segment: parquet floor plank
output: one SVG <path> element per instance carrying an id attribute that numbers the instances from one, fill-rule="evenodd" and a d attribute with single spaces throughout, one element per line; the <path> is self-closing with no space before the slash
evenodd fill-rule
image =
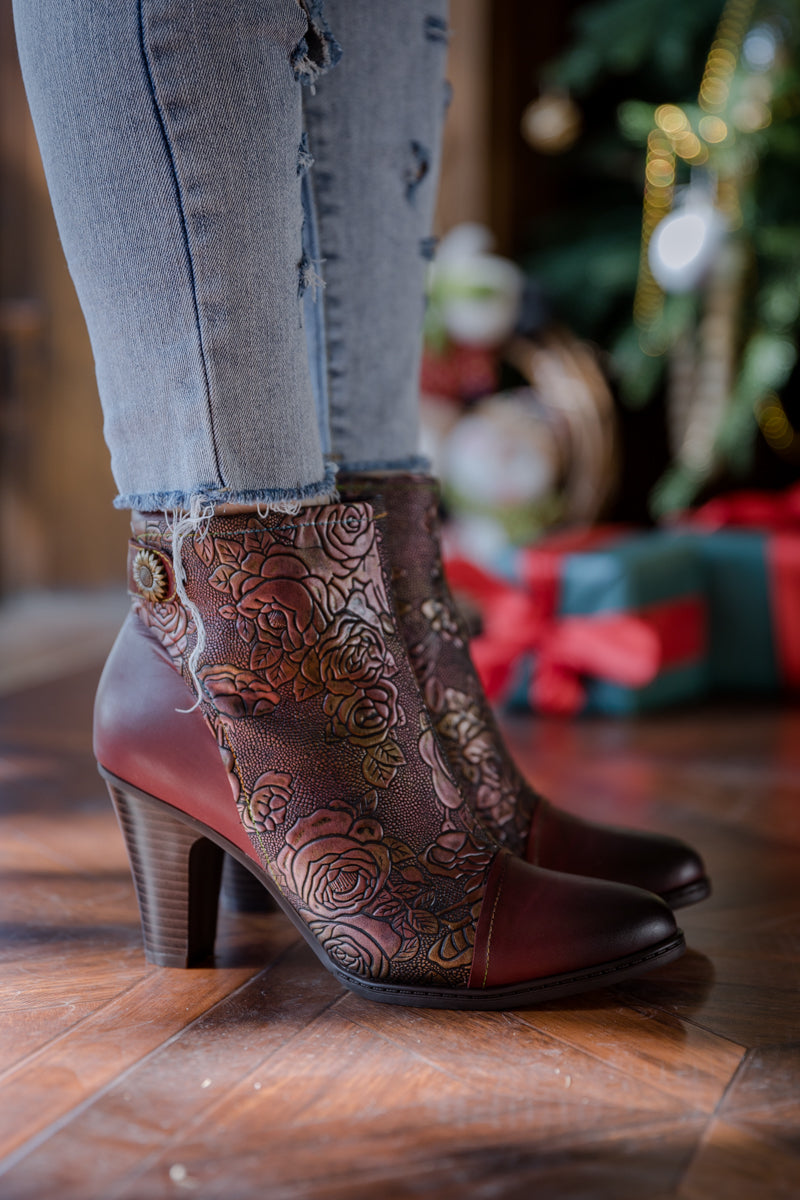
<path id="1" fill-rule="evenodd" d="M 703 1128 L 700 1122 L 638 1124 L 603 1136 L 575 1139 L 565 1134 L 539 1140 L 530 1136 L 532 1122 L 529 1114 L 482 1126 L 476 1123 L 443 1129 L 392 1112 L 383 1120 L 360 1121 L 354 1130 L 340 1124 L 302 1127 L 293 1133 L 290 1156 L 275 1146 L 269 1126 L 262 1126 L 260 1139 L 221 1153 L 218 1145 L 199 1142 L 175 1147 L 175 1154 L 108 1195 L 108 1200 L 167 1200 L 185 1189 L 200 1200 L 223 1196 L 228 1200 L 247 1200 L 261 1194 L 272 1200 L 344 1200 L 348 1197 L 461 1197 L 472 1200 L 494 1197 L 568 1196 L 606 1200 L 635 1200 L 643 1195 L 673 1195 Z M 24 1193 L 9 1200 L 33 1200 Z"/>
<path id="2" fill-rule="evenodd" d="M 763 1200 L 800 1194 L 800 711 L 750 706 L 654 716 L 640 721 L 533 722 L 514 718 L 508 725 L 524 770 L 565 806 L 592 817 L 673 831 L 696 842 L 708 858 L 716 888 L 711 901 L 680 913 L 691 949 L 684 958 L 640 980 L 554 1005 L 507 1013 L 450 1013 L 375 1005 L 342 991 L 280 915 L 221 916 L 215 963 L 189 972 L 156 970 L 145 963 L 123 844 L 88 749 L 94 669 L 0 698 L 3 755 L 0 759 L 0 1194 L 4 1200 L 147 1200 L 190 1194 L 201 1200 L 418 1200 L 524 1200 L 534 1195 L 585 1200 Z"/>
<path id="3" fill-rule="evenodd" d="M 0 1155 L 8 1155 L 20 1144 L 72 1110 L 146 1054 L 169 1039 L 253 975 L 253 968 L 213 968 L 176 973 L 178 977 L 165 980 L 160 970 L 148 971 L 144 978 L 11 1069 L 0 1082 L 0 1110 L 5 1114 L 0 1120 Z"/>
<path id="4" fill-rule="evenodd" d="M 129 1177 L 140 1174 L 151 1160 L 210 1109 L 226 1106 L 232 1090 L 240 1084 L 245 1092 L 259 1082 L 253 1076 L 272 1054 L 284 1049 L 315 1017 L 342 996 L 342 989 L 328 973 L 320 971 L 314 955 L 298 943 L 293 930 L 278 917 L 264 918 L 277 942 L 274 963 L 217 1002 L 205 1005 L 202 1015 L 186 1025 L 180 1037 L 173 1037 L 133 1066 L 54 1131 L 47 1144 L 47 1155 L 33 1155 L 19 1167 L 0 1172 L 0 1193 L 22 1198 L 45 1196 L 56 1190 L 62 1198 L 85 1195 L 85 1146 L 93 1146 L 93 1185 L 104 1198 Z"/>
<path id="5" fill-rule="evenodd" d="M 707 1200 L 716 1196 L 751 1197 L 768 1197 L 772 1200 L 795 1200 L 800 1193 L 800 1153 L 795 1153 L 784 1144 L 766 1137 L 743 1122 L 716 1120 L 711 1125 L 689 1167 L 678 1191 L 679 1200 Z"/>
<path id="6" fill-rule="evenodd" d="M 432 1048 L 445 1029 L 437 1014 L 415 1009 L 413 1025 L 432 1020 L 436 1025 L 436 1039 L 416 1030 L 425 1050 L 418 1054 L 392 1037 L 346 1019 L 349 997 L 314 1021 L 304 1034 L 255 1074 L 258 1090 L 247 1080 L 204 1115 L 200 1129 L 191 1130 L 141 1176 L 134 1177 L 114 1196 L 167 1195 L 170 1171 L 184 1170 L 196 1196 L 252 1195 L 260 1173 L 268 1162 L 270 1195 L 346 1194 L 352 1185 L 438 1174 L 442 1160 L 454 1161 L 461 1155 L 496 1154 L 499 1146 L 546 1159 L 555 1146 L 572 1154 L 603 1145 L 605 1154 L 613 1153 L 613 1141 L 685 1125 L 683 1105 L 609 1067 L 602 1070 L 575 1051 L 568 1062 L 576 1083 L 555 1074 L 553 1063 L 542 1051 L 553 1048 L 561 1063 L 566 1061 L 561 1048 L 519 1025 L 520 1042 L 508 1043 L 508 1020 L 473 1021 L 464 1032 L 465 1041 L 434 1063 Z M 225 1184 L 221 1164 L 236 1164 L 235 1177 Z M 485 1078 L 495 1056 L 495 1079 L 492 1087 Z M 479 1026 L 488 1024 L 495 1037 L 480 1036 Z M 401 1011 L 395 1027 L 412 1015 Z M 281 1154 L 268 1153 L 271 1146 L 281 1147 Z"/>
<path id="7" fill-rule="evenodd" d="M 681 1101 L 686 1110 L 696 1110 L 709 1114 L 715 1111 L 746 1052 L 745 1047 L 653 1007 L 632 1003 L 630 995 L 621 987 L 611 991 L 574 998 L 551 1010 L 532 1009 L 522 1015 L 523 1021 L 578 1049 Z"/>
<path id="8" fill-rule="evenodd" d="M 720 1114 L 731 1121 L 745 1121 L 759 1128 L 776 1142 L 783 1142 L 796 1153 L 800 1153 L 800 1044 L 792 1046 L 774 1046 L 752 1051 L 748 1054 L 725 1097 Z"/>

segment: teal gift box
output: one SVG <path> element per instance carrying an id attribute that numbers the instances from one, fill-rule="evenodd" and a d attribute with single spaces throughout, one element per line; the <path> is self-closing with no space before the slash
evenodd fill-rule
<path id="1" fill-rule="evenodd" d="M 483 594 L 484 633 L 472 642 L 474 658 L 491 697 L 514 707 L 531 707 L 540 712 L 633 714 L 695 700 L 705 694 L 709 688 L 708 617 L 703 565 L 691 540 L 612 527 L 601 527 L 551 536 L 506 557 L 500 568 L 507 582 Z"/>
<path id="2" fill-rule="evenodd" d="M 723 528 L 709 533 L 689 528 L 661 535 L 669 544 L 693 549 L 700 563 L 709 607 L 709 660 L 711 685 L 717 691 L 766 693 L 800 688 L 800 531 Z"/>

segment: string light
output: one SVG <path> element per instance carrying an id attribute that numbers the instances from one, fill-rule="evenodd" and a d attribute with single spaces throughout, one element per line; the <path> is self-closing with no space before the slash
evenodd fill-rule
<path id="1" fill-rule="evenodd" d="M 656 128 L 648 135 L 643 210 L 641 259 L 639 275 L 634 301 L 634 318 L 640 329 L 646 329 L 654 324 L 663 306 L 663 293 L 653 276 L 649 263 L 648 254 L 651 239 L 658 224 L 671 207 L 675 176 L 675 155 L 669 135 L 662 129 Z M 640 344 L 647 354 L 653 352 L 655 347 L 645 338 L 641 338 Z M 667 113 L 667 120 L 674 119 Z"/>
<path id="2" fill-rule="evenodd" d="M 660 345 L 654 331 L 663 310 L 664 292 L 654 277 L 651 265 L 651 243 L 656 229 L 672 209 L 678 160 L 696 167 L 708 163 L 710 151 L 730 139 L 730 126 L 722 115 L 727 112 L 732 84 L 746 38 L 751 37 L 747 56 L 759 60 L 767 56 L 765 27 L 758 26 L 748 32 L 757 0 L 727 0 L 708 54 L 699 88 L 698 103 L 703 113 L 694 131 L 688 114 L 677 104 L 662 104 L 655 111 L 653 129 L 648 138 L 646 159 L 639 274 L 634 301 L 634 320 L 640 331 L 640 346 L 648 354 L 661 354 L 666 347 Z M 719 179 L 716 203 L 729 228 L 734 229 L 742 225 L 737 185 L 730 177 Z M 745 113 L 737 128 L 763 128 L 770 118 L 768 112 Z M 663 278 L 671 277 L 668 266 Z"/>
<path id="3" fill-rule="evenodd" d="M 729 99 L 730 87 L 755 6 L 756 0 L 728 0 L 720 20 L 706 63 L 699 91 L 699 105 L 707 113 L 716 114 L 724 110 Z"/>
<path id="4" fill-rule="evenodd" d="M 798 449 L 798 436 L 787 416 L 781 400 L 774 391 L 765 396 L 756 411 L 756 415 L 759 427 L 765 439 L 772 449 L 779 453 L 784 455 L 789 451 Z"/>

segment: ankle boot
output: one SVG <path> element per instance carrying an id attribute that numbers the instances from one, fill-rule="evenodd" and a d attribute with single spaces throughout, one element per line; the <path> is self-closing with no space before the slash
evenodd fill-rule
<path id="1" fill-rule="evenodd" d="M 307 507 L 295 516 L 216 516 L 188 535 L 173 538 L 165 518 L 136 515 L 128 556 L 132 609 L 106 665 L 96 703 L 95 749 L 125 836 L 139 900 L 147 957 L 159 965 L 186 966 L 212 952 L 223 854 L 245 867 L 296 925 L 328 969 L 348 988 L 383 1002 L 444 1007 L 499 1008 L 530 1003 L 615 981 L 675 958 L 684 946 L 670 910 L 655 896 L 626 886 L 578 878 L 530 866 L 501 847 L 478 821 L 456 785 L 409 662 L 395 619 L 384 551 L 385 512 L 375 519 L 368 503 Z"/>
<path id="2" fill-rule="evenodd" d="M 340 475 L 336 483 L 343 497 L 363 498 L 379 490 L 387 512 L 387 544 L 400 627 L 414 671 L 459 788 L 482 823 L 502 845 L 529 862 L 553 870 L 628 883 L 659 894 L 673 909 L 702 900 L 711 893 L 701 858 L 680 839 L 606 826 L 567 814 L 536 793 L 521 776 L 503 742 L 469 654 L 468 635 L 448 587 L 442 566 L 439 532 L 439 496 L 437 483 L 427 475 Z"/>

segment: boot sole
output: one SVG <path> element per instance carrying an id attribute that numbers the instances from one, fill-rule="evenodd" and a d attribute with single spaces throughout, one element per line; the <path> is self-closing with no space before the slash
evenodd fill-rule
<path id="1" fill-rule="evenodd" d="M 332 960 L 265 871 L 226 838 L 185 813 L 118 778 L 98 764 L 99 772 L 106 782 L 124 836 L 139 903 L 146 959 L 157 966 L 186 968 L 208 959 L 213 953 L 224 853 L 229 855 L 250 872 L 299 931 L 326 969 L 345 987 L 360 996 L 376 1002 L 406 1006 L 466 1010 L 495 1010 L 530 1006 L 630 979 L 679 958 L 686 948 L 682 933 L 628 956 L 578 970 L 518 984 L 478 989 L 455 989 L 380 983 L 346 972 Z"/>

